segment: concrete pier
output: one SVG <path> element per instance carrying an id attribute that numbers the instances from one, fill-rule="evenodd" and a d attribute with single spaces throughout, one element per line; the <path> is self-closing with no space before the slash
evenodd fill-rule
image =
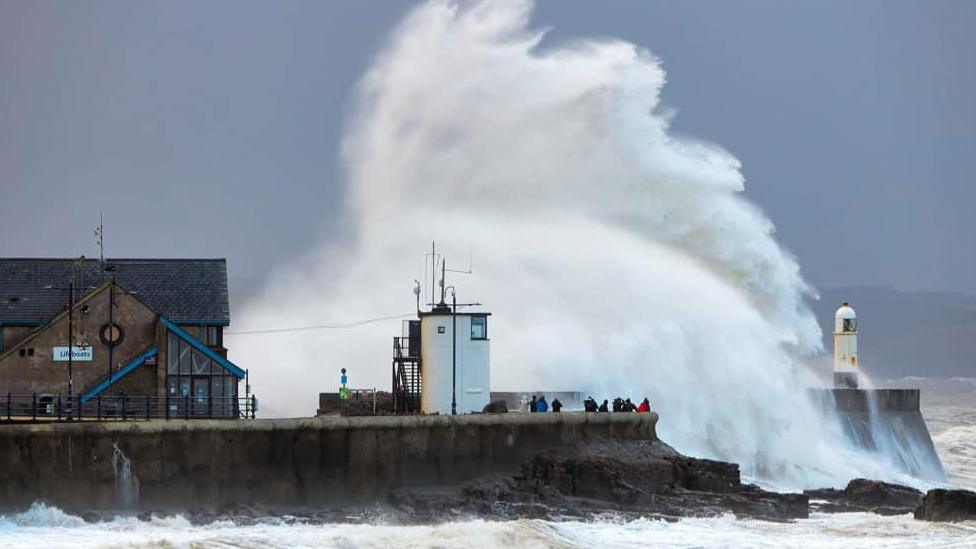
<path id="1" fill-rule="evenodd" d="M 832 389 L 809 390 L 810 395 L 828 414 L 836 419 L 845 437 L 856 448 L 878 454 L 889 461 L 893 467 L 910 476 L 932 482 L 948 482 L 945 473 L 920 410 L 920 391 L 916 389 L 869 389 L 836 388 Z"/>
<path id="2" fill-rule="evenodd" d="M 657 414 L 504 414 L 453 416 L 328 417 L 305 419 L 232 421 L 190 421 L 21 425 L 0 427 L 0 511 L 22 509 L 39 500 L 71 510 L 120 508 L 126 491 L 111 463 L 115 444 L 131 462 L 131 473 L 138 482 L 139 509 L 219 509 L 228 505 L 255 504 L 273 507 L 326 506 L 383 500 L 390 489 L 409 486 L 441 486 L 455 484 L 490 473 L 511 473 L 540 448 L 590 439 L 656 439 Z"/>

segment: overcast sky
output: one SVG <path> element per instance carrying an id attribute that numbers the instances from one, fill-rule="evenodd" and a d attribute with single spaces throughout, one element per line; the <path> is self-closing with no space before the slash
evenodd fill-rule
<path id="1" fill-rule="evenodd" d="M 0 256 L 98 256 L 92 231 L 105 210 L 108 256 L 227 257 L 232 277 L 263 277 L 272 266 L 300 256 L 316 242 L 342 232 L 334 216 L 338 195 L 337 150 L 353 87 L 409 2 L 45 2 L 4 0 L 0 12 Z M 976 166 L 976 1 L 919 2 L 577 2 L 541 1 L 534 18 L 538 26 L 552 27 L 550 39 L 578 36 L 619 37 L 648 48 L 662 59 L 669 76 L 664 102 L 678 110 L 674 130 L 723 145 L 743 162 L 747 197 L 761 206 L 778 227 L 778 240 L 798 257 L 807 279 L 817 286 L 887 285 L 902 289 L 962 291 L 976 296 L 976 188 L 972 185 Z"/>

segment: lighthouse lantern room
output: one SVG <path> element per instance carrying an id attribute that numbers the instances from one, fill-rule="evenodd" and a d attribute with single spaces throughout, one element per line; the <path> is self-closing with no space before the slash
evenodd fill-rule
<path id="1" fill-rule="evenodd" d="M 854 309 L 850 307 L 848 302 L 844 302 L 835 315 L 834 346 L 834 386 L 840 388 L 858 388 L 858 380 L 857 319 Z"/>

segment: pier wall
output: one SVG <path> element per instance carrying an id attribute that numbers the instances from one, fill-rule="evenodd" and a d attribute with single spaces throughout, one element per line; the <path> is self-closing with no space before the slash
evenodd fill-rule
<path id="1" fill-rule="evenodd" d="M 130 460 L 132 474 L 138 481 L 138 508 L 150 510 L 215 510 L 234 505 L 259 505 L 275 507 L 327 506 L 383 500 L 390 489 L 409 486 L 446 486 L 495 472 L 511 473 L 540 448 L 597 438 L 656 439 L 657 414 L 503 414 L 450 416 L 330 417 L 280 420 L 218 421 L 211 420 L 154 422 L 13 425 L 0 427 L 0 510 L 21 509 L 39 500 L 70 510 L 118 508 L 132 487 L 120 481 L 118 460 L 113 468 L 114 445 Z"/>
<path id="2" fill-rule="evenodd" d="M 947 482 L 945 473 L 920 410 L 920 391 L 916 389 L 863 389 L 835 388 L 809 391 L 809 395 L 821 406 L 828 416 L 835 418 L 844 436 L 855 448 L 878 454 L 886 459 L 890 465 L 903 473 L 919 479 L 939 483 Z"/>

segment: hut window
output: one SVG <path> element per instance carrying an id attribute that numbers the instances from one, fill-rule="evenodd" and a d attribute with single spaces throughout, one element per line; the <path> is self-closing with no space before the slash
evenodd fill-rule
<path id="1" fill-rule="evenodd" d="M 487 316 L 471 316 L 471 339 L 476 340 L 482 340 L 487 339 Z"/>

